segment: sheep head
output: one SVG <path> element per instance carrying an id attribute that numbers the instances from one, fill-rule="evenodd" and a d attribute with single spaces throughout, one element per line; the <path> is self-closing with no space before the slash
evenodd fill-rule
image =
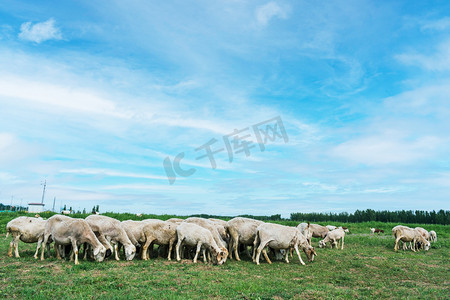
<path id="1" fill-rule="evenodd" d="M 125 246 L 125 252 L 126 260 L 130 261 L 131 260 L 133 259 L 136 253 L 136 247 L 132 244 Z"/>

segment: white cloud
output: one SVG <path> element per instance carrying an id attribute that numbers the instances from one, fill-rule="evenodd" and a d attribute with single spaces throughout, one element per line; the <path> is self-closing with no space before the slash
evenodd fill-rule
<path id="1" fill-rule="evenodd" d="M 57 40 L 63 39 L 61 34 L 60 29 L 55 26 L 55 20 L 51 18 L 47 21 L 34 24 L 33 26 L 31 22 L 26 22 L 21 25 L 21 31 L 19 34 L 19 38 L 30 41 L 38 43 L 45 41 L 54 39 Z"/>
<path id="2" fill-rule="evenodd" d="M 406 53 L 395 56 L 398 60 L 407 65 L 419 66 L 424 69 L 432 71 L 446 71 L 450 70 L 450 41 L 448 40 L 438 46 L 435 53 L 429 55 L 417 53 Z"/>
<path id="3" fill-rule="evenodd" d="M 394 163 L 405 164 L 411 163 L 424 158 L 431 156 L 441 143 L 440 139 L 432 136 L 424 136 L 413 140 L 393 134 L 386 134 L 382 135 L 372 136 L 355 139 L 345 142 L 335 147 L 331 152 L 333 155 L 347 160 L 353 162 L 368 165 L 381 165 Z"/>
<path id="4" fill-rule="evenodd" d="M 85 168 L 81 169 L 66 169 L 59 171 L 62 173 L 67 173 L 83 175 L 99 175 L 117 177 L 143 178 L 146 179 L 162 179 L 167 180 L 167 177 L 162 176 L 150 175 L 141 174 L 137 173 L 133 173 L 117 171 L 105 169 Z"/>
<path id="5" fill-rule="evenodd" d="M 421 26 L 422 30 L 444 30 L 448 28 L 450 28 L 450 17 L 444 17 L 444 18 L 427 22 L 423 25 Z"/>
<path id="6" fill-rule="evenodd" d="M 263 25 L 263 26 L 267 25 L 270 20 L 275 17 L 277 17 L 281 19 L 286 19 L 287 17 L 287 10 L 281 7 L 275 2 L 270 2 L 257 8 L 256 13 L 256 18 L 259 24 Z"/>

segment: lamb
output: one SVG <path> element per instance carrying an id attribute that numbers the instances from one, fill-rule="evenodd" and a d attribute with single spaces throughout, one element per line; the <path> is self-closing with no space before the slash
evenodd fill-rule
<path id="1" fill-rule="evenodd" d="M 37 243 L 37 247 L 33 258 L 37 259 L 38 252 L 42 242 L 45 228 L 46 221 L 39 217 L 34 218 L 32 217 L 21 216 L 21 217 L 16 218 L 7 223 L 6 230 L 7 228 L 7 233 L 6 238 L 10 233 L 12 236 L 12 240 L 10 244 L 8 252 L 8 256 L 12 257 L 12 250 L 14 246 L 15 257 L 19 258 L 18 245 L 19 240 L 26 243 Z"/>
<path id="2" fill-rule="evenodd" d="M 258 226 L 264 223 L 264 222 L 248 218 L 241 217 L 237 217 L 228 221 L 226 228 L 230 235 L 229 252 L 230 260 L 232 257 L 233 248 L 234 250 L 235 257 L 237 261 L 241 261 L 238 253 L 239 251 L 239 244 L 247 246 L 249 245 L 253 246 L 256 234 L 256 230 Z"/>
<path id="3" fill-rule="evenodd" d="M 331 242 L 331 247 L 339 248 L 338 243 L 341 242 L 341 250 L 343 250 L 344 246 L 344 242 L 345 232 L 343 228 L 338 228 L 328 233 L 323 240 L 319 241 L 319 248 L 326 247 L 327 242 Z"/>
<path id="4" fill-rule="evenodd" d="M 299 260 L 302 265 L 305 265 L 300 255 L 298 247 L 300 246 L 307 256 L 308 260 L 311 261 L 316 253 L 313 247 L 309 245 L 306 239 L 296 227 L 293 227 L 269 223 L 265 223 L 258 226 L 256 236 L 254 243 L 254 249 L 253 260 L 258 266 L 261 252 L 262 250 L 267 263 L 272 264 L 264 249 L 267 246 L 273 249 L 278 250 L 285 249 L 285 259 L 286 263 L 289 263 L 288 256 L 289 252 L 288 250 L 293 247 L 298 255 Z"/>
<path id="5" fill-rule="evenodd" d="M 224 263 L 228 254 L 226 249 L 219 247 L 216 242 L 211 231 L 205 228 L 194 223 L 184 222 L 176 228 L 178 241 L 177 242 L 176 249 L 177 261 L 181 261 L 180 254 L 180 249 L 183 244 L 186 244 L 192 247 L 197 247 L 195 256 L 193 260 L 194 263 L 197 263 L 197 258 L 200 251 L 202 247 L 204 248 L 203 253 L 205 263 L 206 261 L 206 255 L 205 250 L 208 250 L 212 257 L 213 264 L 218 264 L 220 265 Z"/>
<path id="6" fill-rule="evenodd" d="M 400 240 L 404 242 L 412 242 L 413 246 L 411 249 L 414 252 L 416 252 L 415 248 L 417 248 L 415 246 L 417 242 L 423 243 L 425 251 L 428 251 L 430 246 L 430 242 L 428 242 L 418 230 L 403 226 L 400 225 L 393 228 L 392 231 L 395 238 L 395 242 L 394 249 L 396 252 L 398 249 L 398 243 Z"/>
<path id="7" fill-rule="evenodd" d="M 97 238 L 87 222 L 82 219 L 77 219 L 61 215 L 55 215 L 48 219 L 45 227 L 43 243 L 40 260 L 44 260 L 45 246 L 49 240 L 50 236 L 55 242 L 55 248 L 59 245 L 71 245 L 75 259 L 75 264 L 79 264 L 78 259 L 78 246 L 83 243 L 87 243 L 92 247 L 95 260 L 99 262 L 103 261 L 106 253 L 106 249 Z M 58 251 L 56 252 L 58 257 L 59 257 Z"/>
<path id="8" fill-rule="evenodd" d="M 432 231 L 429 232 L 430 238 L 431 241 L 436 242 L 437 240 L 437 236 L 436 232 L 432 230 Z"/>
<path id="9" fill-rule="evenodd" d="M 187 218 L 184 222 L 197 224 L 198 225 L 210 230 L 216 243 L 220 249 L 225 253 L 226 252 L 222 250 L 227 250 L 227 245 L 225 241 L 222 238 L 217 228 L 217 225 L 212 221 L 203 218 L 193 217 L 189 217 L 191 218 Z M 226 251 L 227 255 L 228 257 L 228 251 Z M 225 260 L 226 262 L 226 258 L 225 256 Z"/>
<path id="10" fill-rule="evenodd" d="M 118 247 L 118 243 L 122 244 L 125 248 L 125 252 L 126 260 L 131 260 L 134 258 L 136 251 L 136 247 L 132 243 L 129 238 L 120 221 L 110 217 L 101 215 L 89 215 L 85 220 L 91 227 L 98 237 L 99 236 L 103 240 L 102 244 L 105 244 L 103 238 L 107 240 L 107 244 L 114 244 L 115 260 L 120 261 Z"/>

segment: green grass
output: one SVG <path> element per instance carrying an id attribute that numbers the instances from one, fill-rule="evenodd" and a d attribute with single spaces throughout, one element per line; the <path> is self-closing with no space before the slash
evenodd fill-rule
<path id="1" fill-rule="evenodd" d="M 271 265 L 263 262 L 259 267 L 248 260 L 238 262 L 228 260 L 224 266 L 215 266 L 201 263 L 195 264 L 186 260 L 180 263 L 159 258 L 148 261 L 134 260 L 130 262 L 107 260 L 101 263 L 81 260 L 77 266 L 68 261 L 58 261 L 54 257 L 41 262 L 33 259 L 35 244 L 20 243 L 19 248 L 21 258 L 8 258 L 7 251 L 10 239 L 0 238 L 0 297 L 9 298 L 31 298 L 35 299 L 62 298 L 90 299 L 171 298 L 201 299 L 210 298 L 271 299 L 305 298 L 309 299 L 350 298 L 419 298 L 448 299 L 450 295 L 449 282 L 449 266 L 450 226 L 434 225 L 420 225 L 429 230 L 436 230 L 439 239 L 428 252 L 393 251 L 394 240 L 391 235 L 391 228 L 398 224 L 370 223 L 346 224 L 353 233 L 346 236 L 344 250 L 329 249 L 317 249 L 318 255 L 313 263 L 306 262 L 306 266 L 299 265 L 297 258 L 293 258 L 290 264 L 275 262 Z M 6 223 L 17 215 L 3 213 L 0 217 L 0 231 L 4 237 Z M 377 227 L 387 231 L 384 235 L 376 236 L 369 234 L 369 227 Z M 318 238 L 312 242 L 317 245 Z"/>

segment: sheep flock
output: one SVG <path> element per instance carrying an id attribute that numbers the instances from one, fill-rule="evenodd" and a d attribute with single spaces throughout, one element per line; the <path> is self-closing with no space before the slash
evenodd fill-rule
<path id="1" fill-rule="evenodd" d="M 23 216 L 15 218 L 8 223 L 6 237 L 12 236 L 8 252 L 9 257 L 19 257 L 18 242 L 37 243 L 34 258 L 44 260 L 46 256 L 50 256 L 52 242 L 56 258 L 70 258 L 75 264 L 79 264 L 79 259 L 101 262 L 113 254 L 115 259 L 119 261 L 122 253 L 125 260 L 132 260 L 137 257 L 147 261 L 155 251 L 170 260 L 192 259 L 195 264 L 199 259 L 217 265 L 222 265 L 229 259 L 241 260 L 240 256 L 244 251 L 258 266 L 262 256 L 270 264 L 270 255 L 278 260 L 284 260 L 289 264 L 289 256 L 297 255 L 301 265 L 305 264 L 301 256 L 301 251 L 311 263 L 318 254 L 312 244 L 311 237 L 321 238 L 318 244 L 319 248 L 330 246 L 334 248 L 344 250 L 345 235 L 350 232 L 348 228 L 329 225 L 323 226 L 317 224 L 301 223 L 296 227 L 275 224 L 242 217 L 236 217 L 228 221 L 192 217 L 185 219 L 172 218 L 165 221 L 154 219 L 120 221 L 107 216 L 94 214 L 84 219 L 73 218 L 66 215 L 55 215 L 45 220 L 39 216 L 31 217 Z M 392 232 L 395 239 L 394 250 L 398 251 L 400 241 L 404 250 L 418 251 L 422 249 L 428 251 L 431 243 L 437 240 L 437 233 L 420 227 L 412 228 L 401 225 L 393 227 Z M 370 228 L 371 234 L 385 232 L 375 228 Z M 154 245 L 159 245 L 156 251 Z"/>

